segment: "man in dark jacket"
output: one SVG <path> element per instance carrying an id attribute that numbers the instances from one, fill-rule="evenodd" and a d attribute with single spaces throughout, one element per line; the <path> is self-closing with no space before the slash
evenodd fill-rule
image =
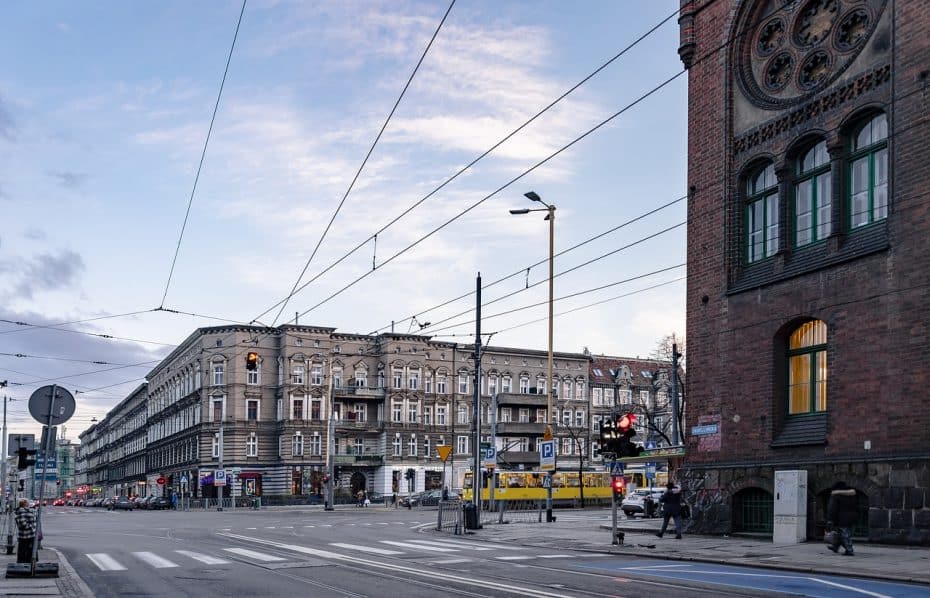
<path id="1" fill-rule="evenodd" d="M 20 499 L 19 506 L 14 512 L 18 533 L 17 556 L 17 563 L 31 563 L 33 556 L 33 545 L 35 540 L 37 528 L 35 512 L 29 506 L 29 501 L 26 499 Z"/>
<path id="2" fill-rule="evenodd" d="M 676 539 L 682 539 L 681 502 L 681 487 L 670 480 L 667 485 L 665 493 L 659 499 L 660 503 L 663 503 L 663 523 L 660 531 L 656 534 L 659 538 L 663 537 L 668 525 L 670 517 L 674 519 L 676 535 Z"/>
<path id="3" fill-rule="evenodd" d="M 849 488 L 844 481 L 839 481 L 834 484 L 829 499 L 827 513 L 829 523 L 834 529 L 834 539 L 832 544 L 827 547 L 837 553 L 840 545 L 844 547 L 844 554 L 850 556 L 854 554 L 851 536 L 851 529 L 858 519 L 858 503 L 855 489 Z"/>

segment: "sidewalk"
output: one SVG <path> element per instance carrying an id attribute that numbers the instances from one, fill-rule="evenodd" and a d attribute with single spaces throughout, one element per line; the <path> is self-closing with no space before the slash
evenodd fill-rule
<path id="1" fill-rule="evenodd" d="M 59 576 L 55 578 L 49 577 L 27 578 L 5 578 L 7 563 L 16 563 L 16 554 L 7 555 L 4 547 L 0 545 L 0 566 L 2 570 L 0 574 L 0 596 L 4 597 L 13 596 L 62 596 L 72 598 L 90 598 L 92 594 L 89 589 L 76 573 L 72 566 L 62 556 L 57 550 L 47 548 L 39 549 L 38 562 L 57 562 L 59 566 Z"/>
<path id="2" fill-rule="evenodd" d="M 618 517 L 618 528 L 625 533 L 624 546 L 611 546 L 611 518 L 609 512 L 603 517 L 603 523 L 591 524 L 572 517 L 564 517 L 556 510 L 556 522 L 528 524 L 522 523 L 485 525 L 482 529 L 474 531 L 474 537 L 486 540 L 549 548 L 558 547 L 619 555 L 761 567 L 809 573 L 851 576 L 908 582 L 930 584 L 930 548 L 903 547 L 861 542 L 855 544 L 855 556 L 849 557 L 831 552 L 824 543 L 812 541 L 803 544 L 777 545 L 768 540 L 741 537 L 684 535 L 682 540 L 674 540 L 674 528 L 661 539 L 654 535 L 661 525 L 661 519 L 643 520 Z"/>

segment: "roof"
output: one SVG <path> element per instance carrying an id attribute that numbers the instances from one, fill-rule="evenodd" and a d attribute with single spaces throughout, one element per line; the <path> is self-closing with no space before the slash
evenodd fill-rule
<path id="1" fill-rule="evenodd" d="M 629 368 L 631 374 L 632 384 L 640 386 L 653 384 L 653 374 L 660 370 L 670 370 L 671 366 L 669 362 L 659 360 L 622 357 L 593 356 L 589 368 L 589 381 L 593 384 L 614 384 L 619 371 L 625 366 Z"/>

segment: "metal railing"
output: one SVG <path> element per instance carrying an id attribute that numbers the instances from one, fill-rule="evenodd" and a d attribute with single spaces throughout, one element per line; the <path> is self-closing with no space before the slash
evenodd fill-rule
<path id="1" fill-rule="evenodd" d="M 438 514 L 437 531 L 450 533 L 459 535 L 464 533 L 464 514 L 462 501 L 458 500 L 450 500 L 448 501 L 440 501 L 439 505 Z"/>

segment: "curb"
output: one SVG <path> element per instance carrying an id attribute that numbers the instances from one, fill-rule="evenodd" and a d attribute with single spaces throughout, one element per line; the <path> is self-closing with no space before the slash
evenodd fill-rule
<path id="1" fill-rule="evenodd" d="M 89 587 L 78 574 L 62 552 L 57 549 L 49 546 L 47 549 L 53 551 L 57 556 L 59 564 L 59 573 L 58 586 L 62 596 L 66 596 L 70 598 L 93 598 L 94 594 Z"/>

